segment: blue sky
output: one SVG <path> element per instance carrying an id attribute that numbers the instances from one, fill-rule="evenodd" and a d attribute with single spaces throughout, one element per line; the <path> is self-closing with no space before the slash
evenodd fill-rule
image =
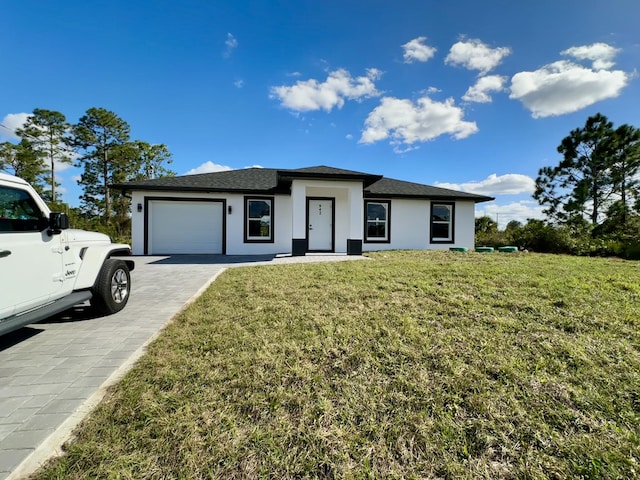
<path id="1" fill-rule="evenodd" d="M 583 125 L 588 116 L 601 112 L 617 125 L 627 123 L 640 127 L 640 90 L 637 70 L 640 64 L 640 3 L 636 0 L 540 0 L 528 2 L 508 0 L 394 1 L 371 0 L 211 1 L 67 1 L 5 0 L 0 5 L 0 122 L 0 141 L 16 141 L 11 133 L 34 108 L 58 110 L 74 123 L 89 107 L 109 108 L 130 124 L 132 139 L 166 144 L 175 158 L 171 167 L 179 174 L 252 166 L 296 168 L 321 164 L 495 196 L 497 201 L 477 205 L 477 216 L 487 212 L 504 226 L 508 220 L 540 216 L 540 209 L 530 197 L 539 167 L 558 164 L 557 144 L 573 129 Z M 70 168 L 59 173 L 66 201 L 78 205 L 77 169 Z"/>

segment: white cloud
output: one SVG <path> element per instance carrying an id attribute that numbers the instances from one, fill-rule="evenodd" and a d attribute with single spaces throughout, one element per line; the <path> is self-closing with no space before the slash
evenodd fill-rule
<path id="1" fill-rule="evenodd" d="M 217 164 L 211 161 L 208 161 L 188 171 L 183 175 L 189 175 L 220 172 L 226 171 L 235 170 L 233 167 Z M 256 164 L 243 167 L 244 169 L 255 168 L 264 168 L 262 165 Z"/>
<path id="2" fill-rule="evenodd" d="M 491 75 L 479 78 L 475 85 L 471 86 L 462 97 L 463 100 L 468 102 L 485 103 L 490 103 L 493 99 L 489 94 L 490 92 L 501 91 L 504 89 L 504 84 L 508 78 L 497 75 Z"/>
<path id="3" fill-rule="evenodd" d="M 359 142 L 367 144 L 390 138 L 392 145 L 408 147 L 417 142 L 424 142 L 434 139 L 440 135 L 449 134 L 458 140 L 478 132 L 476 122 L 463 121 L 464 111 L 455 105 L 453 99 L 449 98 L 443 102 L 436 102 L 426 96 L 421 98 L 414 104 L 411 100 L 386 97 L 382 99 L 380 105 L 370 112 L 365 122 L 365 128 Z M 396 151 L 408 151 L 400 149 Z"/>
<path id="4" fill-rule="evenodd" d="M 225 42 L 225 50 L 223 54 L 224 57 L 227 58 L 231 56 L 232 52 L 236 49 L 238 45 L 238 41 L 237 40 L 231 33 L 227 33 L 227 38 Z"/>
<path id="5" fill-rule="evenodd" d="M 244 86 L 244 80 L 240 79 L 241 80 L 237 80 L 234 82 L 234 86 L 239 89 L 243 88 Z"/>
<path id="6" fill-rule="evenodd" d="M 425 62 L 432 58 L 437 49 L 426 44 L 426 37 L 420 36 L 402 45 L 404 52 L 403 58 L 405 63 L 413 63 L 414 61 Z"/>
<path id="7" fill-rule="evenodd" d="M 478 39 L 470 39 L 472 40 L 460 41 L 452 46 L 449 53 L 445 59 L 445 64 L 459 65 L 471 70 L 478 70 L 483 75 L 487 73 L 501 63 L 503 59 L 511 53 L 510 47 L 503 47 L 491 48 Z"/>
<path id="8" fill-rule="evenodd" d="M 208 173 L 218 172 L 232 170 L 232 168 L 228 166 L 217 164 L 211 161 L 207 161 L 199 166 L 188 171 L 183 175 L 190 175 Z"/>
<path id="9" fill-rule="evenodd" d="M 526 175 L 520 174 L 507 174 L 499 176 L 495 174 L 491 174 L 485 179 L 481 181 L 473 181 L 459 184 L 449 183 L 435 183 L 435 186 L 472 193 L 484 195 L 513 195 L 526 193 L 529 194 L 534 192 L 535 188 L 535 180 Z"/>
<path id="10" fill-rule="evenodd" d="M 366 75 L 355 78 L 345 69 L 339 69 L 330 73 L 324 82 L 320 82 L 314 79 L 299 81 L 294 85 L 271 87 L 270 98 L 278 98 L 284 107 L 297 112 L 323 110 L 329 112 L 334 108 L 341 108 L 347 100 L 359 100 L 380 95 L 375 86 L 374 81 L 380 78 L 381 72 L 376 69 L 368 69 Z"/>
<path id="11" fill-rule="evenodd" d="M 592 66 L 594 70 L 610 69 L 616 64 L 613 60 L 615 56 L 620 50 L 605 43 L 593 43 L 595 44 L 584 46 L 572 47 L 561 52 L 561 54 L 571 56 L 579 60 L 590 60 L 593 62 Z"/>
<path id="12" fill-rule="evenodd" d="M 54 160 L 54 164 L 56 172 L 56 174 L 74 167 L 72 163 L 68 163 L 60 162 Z M 46 162 L 47 167 L 50 167 L 50 163 L 49 159 L 44 159 L 45 164 Z M 76 159 L 79 156 L 75 155 L 72 157 L 72 161 Z"/>
<path id="13" fill-rule="evenodd" d="M 16 130 L 23 127 L 28 118 L 32 114 L 26 113 L 18 113 L 14 114 L 10 114 L 6 115 L 0 123 L 5 127 L 0 127 L 0 137 L 4 137 L 12 140 L 16 140 L 20 138 L 15 134 Z"/>
<path id="14" fill-rule="evenodd" d="M 544 219 L 543 208 L 532 200 L 522 200 L 522 201 L 510 203 L 505 205 L 499 205 L 494 202 L 477 204 L 475 214 L 476 217 L 488 216 L 497 221 L 499 229 L 504 229 L 510 221 L 515 220 L 525 225 L 528 219 Z"/>
<path id="15" fill-rule="evenodd" d="M 526 71 L 515 74 L 511 79 L 510 98 L 519 100 L 531 111 L 534 118 L 539 118 L 560 115 L 577 111 L 604 99 L 617 97 L 628 82 L 629 78 L 628 74 L 623 71 L 594 70 L 566 60 L 560 60 L 532 72 Z"/>
<path id="16" fill-rule="evenodd" d="M 352 140 L 353 139 L 353 135 L 352 134 L 348 134 L 344 137 L 348 140 Z"/>

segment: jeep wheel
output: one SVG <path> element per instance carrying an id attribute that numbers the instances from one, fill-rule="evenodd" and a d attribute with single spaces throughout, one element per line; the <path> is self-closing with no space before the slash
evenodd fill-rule
<path id="1" fill-rule="evenodd" d="M 93 291 L 93 297 L 90 304 L 100 313 L 106 315 L 116 313 L 124 308 L 129 298 L 131 283 L 130 273 L 125 261 L 114 259 L 107 259 L 104 263 L 94 286 Z"/>

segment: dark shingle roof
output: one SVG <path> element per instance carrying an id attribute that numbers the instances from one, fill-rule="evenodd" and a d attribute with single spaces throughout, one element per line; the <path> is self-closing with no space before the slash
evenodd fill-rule
<path id="1" fill-rule="evenodd" d="M 297 169 L 284 169 L 252 168 L 201 174 L 159 178 L 151 180 L 144 180 L 112 185 L 116 189 L 125 190 L 223 192 L 274 194 L 279 193 L 289 193 L 292 178 L 312 178 L 342 180 L 363 180 L 365 198 L 388 198 L 392 197 L 452 199 L 466 199 L 478 202 L 494 200 L 490 197 L 388 178 L 376 175 L 324 166 Z"/>
<path id="2" fill-rule="evenodd" d="M 493 200 L 491 197 L 426 185 L 410 182 L 387 178 L 381 178 L 381 179 L 365 189 L 365 197 L 394 197 L 425 198 L 452 199 L 467 199 L 479 202 Z"/>
<path id="3" fill-rule="evenodd" d="M 200 174 L 166 177 L 149 180 L 134 181 L 126 183 L 113 185 L 114 188 L 124 190 L 186 191 L 211 192 L 251 192 L 278 193 L 278 170 L 262 168 L 248 168 L 242 169 Z"/>

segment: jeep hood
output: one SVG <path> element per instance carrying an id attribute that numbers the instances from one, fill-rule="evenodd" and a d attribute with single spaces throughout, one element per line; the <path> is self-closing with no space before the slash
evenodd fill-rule
<path id="1" fill-rule="evenodd" d="M 109 236 L 101 233 L 82 230 L 76 229 L 68 229 L 64 231 L 68 242 L 87 244 L 95 243 L 106 244 L 110 244 L 111 240 Z"/>

